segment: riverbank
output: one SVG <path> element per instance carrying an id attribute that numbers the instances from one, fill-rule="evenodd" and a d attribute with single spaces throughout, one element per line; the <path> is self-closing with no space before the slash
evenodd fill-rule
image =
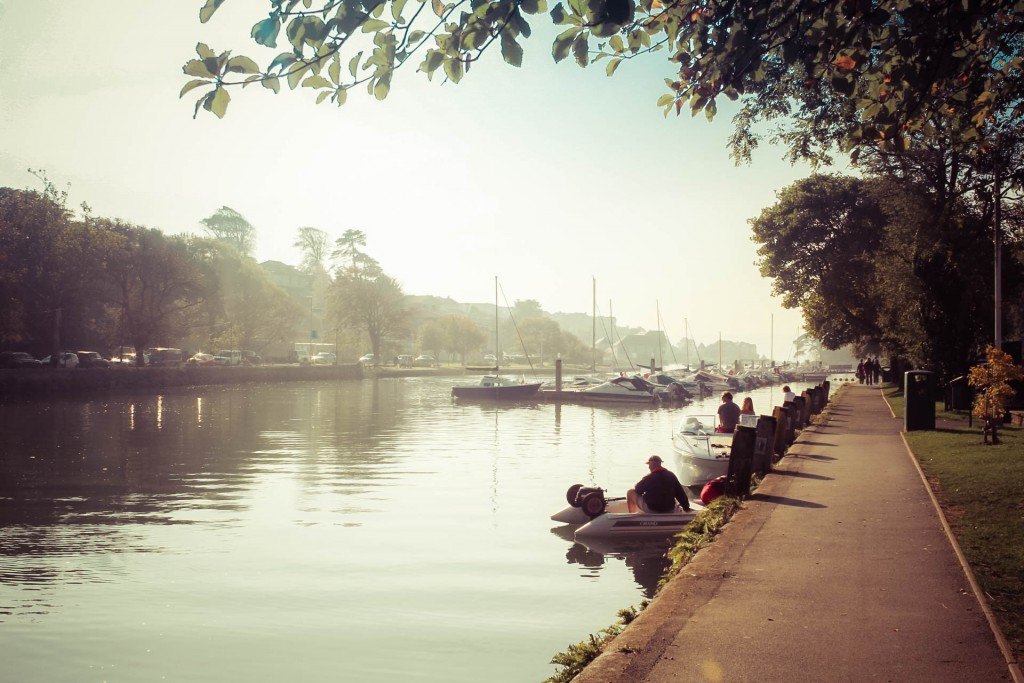
<path id="1" fill-rule="evenodd" d="M 126 391 L 153 393 L 176 387 L 244 384 L 251 383 L 363 379 L 365 373 L 359 363 L 333 366 L 281 365 L 221 367 L 213 366 L 201 367 L 185 365 L 178 368 L 163 367 L 86 369 L 46 368 L 38 369 L 0 370 L 0 400 L 55 398 L 71 395 L 87 395 Z"/>
<path id="2" fill-rule="evenodd" d="M 576 680 L 581 681 L 638 680 L 830 680 L 834 679 L 1007 680 L 1011 675 L 990 627 L 900 437 L 900 430 L 876 390 L 853 385 L 832 405 L 828 419 L 805 430 L 796 443 L 719 536 L 661 590 L 655 599 Z"/>

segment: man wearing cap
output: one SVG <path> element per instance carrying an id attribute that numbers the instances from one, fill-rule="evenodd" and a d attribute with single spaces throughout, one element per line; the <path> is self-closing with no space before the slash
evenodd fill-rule
<path id="1" fill-rule="evenodd" d="M 638 482 L 634 489 L 630 489 L 627 493 L 627 504 L 629 512 L 634 513 L 640 511 L 651 513 L 667 513 L 673 511 L 677 500 L 682 508 L 688 511 L 690 507 L 685 491 L 674 474 L 662 466 L 662 460 L 658 455 L 653 455 L 646 461 L 651 472 Z"/>

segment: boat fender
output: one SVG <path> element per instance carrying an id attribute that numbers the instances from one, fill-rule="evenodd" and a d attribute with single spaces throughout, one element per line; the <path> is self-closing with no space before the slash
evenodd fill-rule
<path id="1" fill-rule="evenodd" d="M 722 475 L 706 483 L 702 489 L 700 497 L 702 504 L 707 505 L 720 496 L 724 495 L 727 481 L 727 475 Z"/>
<path id="2" fill-rule="evenodd" d="M 574 484 L 567 489 L 566 497 L 568 504 L 573 507 L 580 507 L 577 496 L 578 496 L 578 492 L 583 488 L 583 484 Z"/>
<path id="3" fill-rule="evenodd" d="M 582 499 L 581 504 L 582 511 L 593 519 L 604 513 L 606 506 L 606 502 L 602 491 L 599 489 L 586 494 Z"/>

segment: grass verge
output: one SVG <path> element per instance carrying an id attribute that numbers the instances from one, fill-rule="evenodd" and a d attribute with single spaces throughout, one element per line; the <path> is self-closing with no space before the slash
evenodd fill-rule
<path id="1" fill-rule="evenodd" d="M 906 437 L 943 509 L 951 527 L 1008 641 L 1018 659 L 1024 656 L 1024 430 L 1006 424 L 1000 433 L 1001 445 L 983 445 L 979 427 L 968 428 L 966 416 L 953 413 L 941 413 L 939 428 L 933 431 L 911 431 Z"/>

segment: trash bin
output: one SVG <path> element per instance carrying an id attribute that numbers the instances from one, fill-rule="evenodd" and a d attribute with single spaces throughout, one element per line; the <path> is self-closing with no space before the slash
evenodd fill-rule
<path id="1" fill-rule="evenodd" d="M 949 405 L 949 409 L 955 411 L 970 410 L 972 402 L 972 392 L 966 376 L 961 376 L 951 380 L 948 385 Z"/>
<path id="2" fill-rule="evenodd" d="M 936 377 L 934 373 L 927 371 L 907 371 L 905 375 L 904 387 L 905 407 L 905 431 L 935 430 L 935 399 Z"/>

